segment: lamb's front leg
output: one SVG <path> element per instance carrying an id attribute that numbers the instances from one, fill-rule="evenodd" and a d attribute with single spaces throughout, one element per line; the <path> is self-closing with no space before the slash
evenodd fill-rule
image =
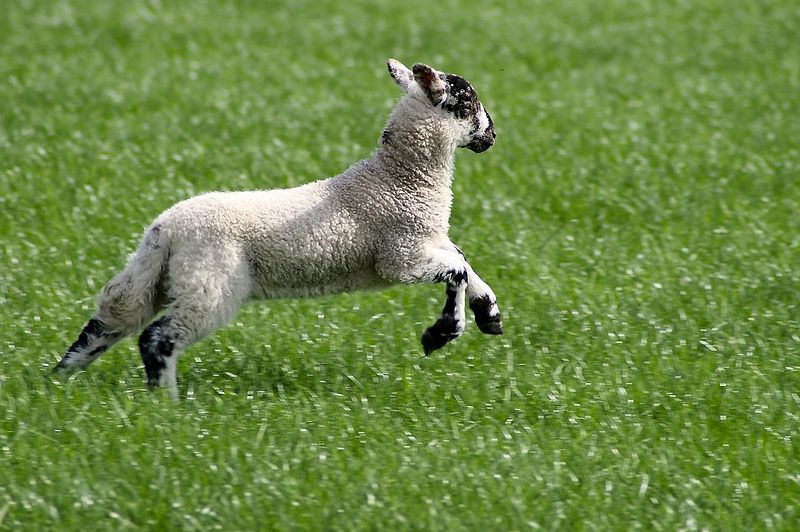
<path id="1" fill-rule="evenodd" d="M 467 286 L 466 293 L 470 308 L 473 312 L 476 324 L 481 331 L 486 334 L 498 335 L 503 333 L 502 321 L 495 294 L 489 285 L 482 280 L 467 262 L 469 282 Z"/>
<path id="2" fill-rule="evenodd" d="M 465 295 L 468 285 L 465 281 L 457 282 L 447 281 L 446 292 L 446 301 L 440 318 L 422 334 L 421 340 L 425 354 L 427 355 L 436 350 L 441 348 L 449 342 L 462 334 L 465 326 Z"/>
<path id="3" fill-rule="evenodd" d="M 443 346 L 463 333 L 466 321 L 465 314 L 465 297 L 468 287 L 469 266 L 464 258 L 447 239 L 440 242 L 432 243 L 413 253 L 405 253 L 406 247 L 401 244 L 388 246 L 385 252 L 376 258 L 376 269 L 380 275 L 390 281 L 406 283 L 439 282 L 446 283 L 446 301 L 440 318 L 423 333 L 421 340 L 426 355 Z"/>

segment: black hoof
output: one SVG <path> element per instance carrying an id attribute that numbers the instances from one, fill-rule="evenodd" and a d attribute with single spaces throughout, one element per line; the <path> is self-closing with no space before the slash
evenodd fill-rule
<path id="1" fill-rule="evenodd" d="M 454 318 L 442 318 L 424 332 L 421 338 L 421 342 L 426 356 L 432 352 L 441 348 L 453 339 L 457 338 L 460 334 L 456 329 L 456 324 Z"/>
<path id="2" fill-rule="evenodd" d="M 481 332 L 485 334 L 494 335 L 499 335 L 503 334 L 503 328 L 501 320 L 499 315 L 485 321 L 478 321 L 476 318 L 476 324 Z"/>
<path id="3" fill-rule="evenodd" d="M 471 302 L 470 307 L 474 314 L 476 324 L 480 330 L 485 334 L 498 335 L 503 334 L 503 330 L 500 313 L 493 316 L 488 314 L 493 305 L 488 296 Z"/>
<path id="4" fill-rule="evenodd" d="M 51 369 L 52 373 L 58 376 L 64 376 L 69 374 L 75 371 L 76 369 L 68 364 L 69 360 L 69 356 L 65 356 Z"/>

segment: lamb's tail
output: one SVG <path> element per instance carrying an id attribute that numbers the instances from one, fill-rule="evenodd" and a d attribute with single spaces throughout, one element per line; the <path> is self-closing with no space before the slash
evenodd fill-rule
<path id="1" fill-rule="evenodd" d="M 162 279 L 165 272 L 169 250 L 167 244 L 164 240 L 160 226 L 155 225 L 147 231 L 138 249 L 129 261 L 125 269 L 106 284 L 99 297 L 97 318 L 101 320 L 109 329 L 118 331 L 126 335 L 137 330 L 153 317 L 158 310 L 163 298 L 161 292 Z"/>
<path id="2" fill-rule="evenodd" d="M 156 224 L 147 231 L 138 249 L 131 257 L 125 269 L 107 283 L 99 296 L 97 312 L 84 328 L 79 337 L 69 348 L 56 367 L 57 370 L 80 369 L 88 365 L 119 340 L 139 329 L 157 313 L 164 301 L 163 282 L 169 251 L 160 227 Z"/>

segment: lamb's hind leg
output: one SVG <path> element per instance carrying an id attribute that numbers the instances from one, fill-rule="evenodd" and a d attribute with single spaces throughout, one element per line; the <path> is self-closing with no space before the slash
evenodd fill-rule
<path id="1" fill-rule="evenodd" d="M 177 398 L 177 382 L 176 369 L 179 355 L 188 347 L 230 321 L 248 295 L 250 285 L 247 263 L 227 254 L 223 248 L 214 259 L 209 258 L 208 265 L 215 265 L 200 276 L 188 269 L 189 260 L 177 259 L 172 265 L 174 272 L 168 296 L 172 301 L 163 316 L 146 327 L 139 338 L 139 347 L 149 387 L 165 387 L 173 398 Z"/>
<path id="2" fill-rule="evenodd" d="M 124 337 L 126 333 L 111 329 L 98 317 L 93 317 L 83 329 L 78 338 L 67 350 L 54 369 L 58 373 L 66 373 L 76 370 L 84 369 L 114 344 Z"/>
<path id="3" fill-rule="evenodd" d="M 139 349 L 146 373 L 148 386 L 152 388 L 165 387 L 172 398 L 177 398 L 177 366 L 179 355 L 188 347 L 206 336 L 229 321 L 232 313 L 225 312 L 218 308 L 205 308 L 172 308 L 164 315 L 146 327 L 139 337 Z M 241 301 L 236 301 L 237 308 Z"/>
<path id="4" fill-rule="evenodd" d="M 146 327 L 139 338 L 139 346 L 141 357 L 145 367 L 148 385 L 152 388 L 159 386 L 165 386 L 173 397 L 177 397 L 177 380 L 176 375 L 177 359 L 181 351 L 191 343 L 192 331 L 182 328 L 172 315 L 166 314 Z"/>

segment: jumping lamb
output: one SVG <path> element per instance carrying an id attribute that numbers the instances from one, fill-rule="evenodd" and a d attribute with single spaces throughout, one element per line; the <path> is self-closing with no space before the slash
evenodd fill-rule
<path id="1" fill-rule="evenodd" d="M 502 324 L 494 292 L 474 271 L 459 248 L 448 239 L 455 151 L 459 146 L 482 153 L 496 142 L 493 122 L 470 83 L 460 76 L 443 73 L 419 62 L 409 69 L 395 59 L 386 61 L 390 75 L 405 93 L 391 113 L 374 153 L 337 176 L 289 189 L 208 193 L 182 201 L 162 213 L 147 229 L 141 243 L 124 270 L 108 282 L 99 296 L 97 311 L 55 367 L 60 372 L 85 368 L 120 339 L 138 330 L 163 311 L 162 315 L 144 327 L 138 343 L 150 387 L 166 386 L 173 397 L 177 394 L 176 366 L 179 353 L 231 320 L 245 300 L 303 297 L 363 289 L 379 289 L 398 283 L 440 282 L 446 284 L 446 302 L 439 319 L 422 334 L 421 342 L 426 355 L 461 335 L 465 326 L 465 302 L 469 303 L 479 329 L 486 334 L 502 334 Z"/>

